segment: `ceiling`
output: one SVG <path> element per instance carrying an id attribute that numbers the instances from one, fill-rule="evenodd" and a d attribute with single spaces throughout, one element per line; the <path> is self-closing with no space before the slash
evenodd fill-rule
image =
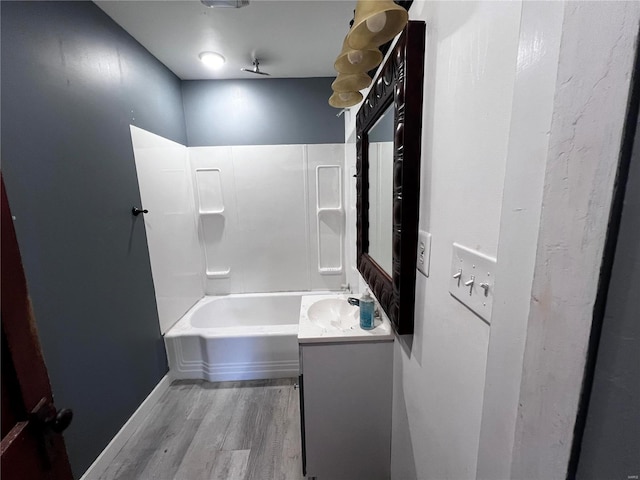
<path id="1" fill-rule="evenodd" d="M 327 77 L 336 75 L 332 65 L 340 50 L 355 8 L 355 0 L 252 0 L 248 6 L 241 8 L 208 8 L 198 0 L 164 1 L 142 0 L 98 0 L 94 2 L 149 51 L 180 78 L 184 80 L 242 78 Z M 209 70 L 197 57 L 201 51 L 217 51 L 227 59 L 221 70 Z M 240 71 L 241 67 L 251 67 L 252 56 L 259 58 L 261 70 L 270 73 L 273 77 L 264 77 Z"/>

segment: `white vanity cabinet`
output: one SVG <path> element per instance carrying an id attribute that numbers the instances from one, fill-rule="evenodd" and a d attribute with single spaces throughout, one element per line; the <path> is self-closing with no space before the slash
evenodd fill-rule
<path id="1" fill-rule="evenodd" d="M 393 356 L 393 335 L 389 338 L 364 341 L 336 341 L 326 337 L 324 342 L 315 339 L 310 343 L 299 337 L 301 375 L 300 380 L 300 393 L 303 451 L 303 466 L 307 477 L 322 480 L 388 480 L 390 476 L 392 388 Z"/>

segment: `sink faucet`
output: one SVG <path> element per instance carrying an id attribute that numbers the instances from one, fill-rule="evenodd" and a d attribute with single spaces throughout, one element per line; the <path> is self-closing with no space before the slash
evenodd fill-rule
<path id="1" fill-rule="evenodd" d="M 341 290 L 346 293 L 352 293 L 352 291 L 349 283 L 345 283 L 347 284 L 341 284 Z"/>
<path id="2" fill-rule="evenodd" d="M 356 298 L 352 297 L 347 298 L 347 300 L 348 303 L 353 306 L 359 306 L 360 304 L 360 300 Z"/>

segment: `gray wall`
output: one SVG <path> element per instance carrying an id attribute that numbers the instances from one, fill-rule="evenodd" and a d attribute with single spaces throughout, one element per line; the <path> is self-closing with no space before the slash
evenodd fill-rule
<path id="1" fill-rule="evenodd" d="M 370 143 L 377 142 L 389 142 L 394 140 L 394 116 L 395 112 L 393 104 L 385 110 L 383 115 L 373 126 L 368 133 L 368 139 Z"/>
<path id="2" fill-rule="evenodd" d="M 188 146 L 295 144 L 316 143 L 344 143 L 344 119 L 335 115 L 340 111 L 329 106 L 327 102 L 331 92 L 332 78 L 310 78 L 288 79 L 253 78 L 238 80 L 183 81 L 182 86 Z"/>
<path id="3" fill-rule="evenodd" d="M 636 131 L 619 232 L 605 310 L 594 375 L 594 379 L 578 466 L 577 479 L 582 480 L 594 480 L 619 478 L 624 479 L 637 477 L 640 473 L 640 372 L 640 298 L 637 287 L 637 281 L 640 277 L 640 124 Z"/>
<path id="4" fill-rule="evenodd" d="M 168 370 L 160 333 L 143 221 L 134 221 L 129 209 L 140 201 L 129 128 L 130 123 L 183 144 L 187 143 L 181 99 L 180 81 L 91 2 L 2 2 L 1 22 L 2 114 L 2 169 L 13 214 L 43 350 L 58 407 L 71 407 L 76 416 L 65 436 L 74 474 L 80 476 Z"/>

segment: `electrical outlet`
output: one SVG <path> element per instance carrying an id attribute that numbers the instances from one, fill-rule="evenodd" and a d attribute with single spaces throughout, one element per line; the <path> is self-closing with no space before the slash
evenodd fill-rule
<path id="1" fill-rule="evenodd" d="M 431 234 L 427 232 L 420 230 L 418 234 L 418 241 L 417 264 L 417 269 L 427 277 L 429 276 L 430 253 L 431 247 Z"/>

